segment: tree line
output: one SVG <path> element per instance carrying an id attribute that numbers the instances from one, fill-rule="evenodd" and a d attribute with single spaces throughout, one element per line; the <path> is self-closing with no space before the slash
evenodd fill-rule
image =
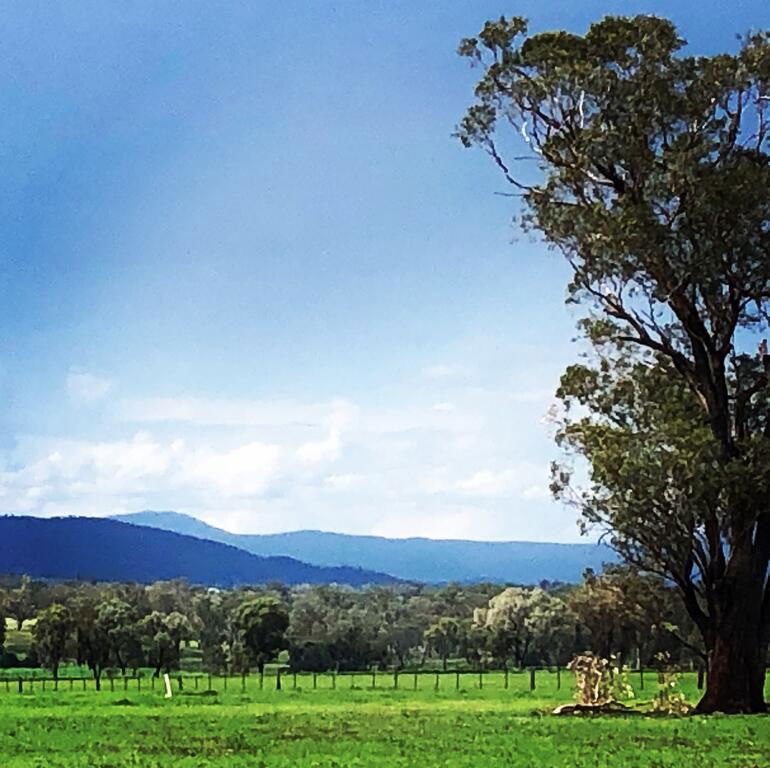
<path id="1" fill-rule="evenodd" d="M 70 662 L 89 667 L 98 686 L 104 670 L 118 670 L 124 674 L 151 667 L 154 675 L 179 668 L 185 649 L 196 647 L 203 669 L 212 673 L 262 671 L 266 663 L 279 662 L 292 669 L 308 671 L 420 668 L 429 665 L 447 668 L 450 662 L 480 669 L 566 664 L 574 655 L 587 651 L 628 664 L 651 664 L 660 651 L 684 665 L 704 657 L 693 628 L 674 591 L 660 579 L 614 565 L 600 574 L 587 571 L 580 585 L 549 584 L 533 587 L 486 584 L 441 586 L 404 585 L 358 589 L 334 585 L 288 587 L 278 584 L 222 590 L 173 581 L 139 584 L 48 583 L 24 577 L 0 581 L 0 648 L 5 644 L 6 626 L 31 633 L 32 641 L 25 657 L 6 650 L 0 657 L 0 667 L 47 667 L 56 678 L 63 663 Z"/>

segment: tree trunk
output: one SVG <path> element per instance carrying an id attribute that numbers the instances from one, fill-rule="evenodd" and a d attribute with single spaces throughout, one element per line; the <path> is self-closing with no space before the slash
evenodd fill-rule
<path id="1" fill-rule="evenodd" d="M 765 664 L 766 648 L 758 649 L 756 643 L 745 643 L 742 637 L 718 638 L 709 659 L 706 690 L 695 711 L 703 714 L 716 712 L 729 713 L 762 713 L 766 711 L 764 699 Z"/>
<path id="2" fill-rule="evenodd" d="M 740 600 L 736 598 L 733 605 L 729 608 L 727 620 L 715 631 L 713 646 L 709 653 L 706 689 L 703 697 L 695 709 L 699 713 L 761 713 L 766 711 L 764 695 L 765 668 L 767 657 L 768 645 L 761 630 L 760 614 L 752 598 Z"/>

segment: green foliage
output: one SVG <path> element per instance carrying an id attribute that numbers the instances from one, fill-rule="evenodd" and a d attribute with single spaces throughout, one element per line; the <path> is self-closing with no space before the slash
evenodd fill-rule
<path id="1" fill-rule="evenodd" d="M 41 662 L 50 667 L 55 678 L 57 676 L 59 666 L 66 653 L 67 644 L 74 626 L 72 614 L 67 607 L 58 604 L 54 604 L 38 615 L 33 631 L 36 652 Z"/>
<path id="2" fill-rule="evenodd" d="M 258 665 L 259 670 L 263 669 L 265 663 L 271 660 L 286 644 L 286 633 L 289 623 L 289 616 L 285 606 L 279 599 L 271 596 L 263 596 L 243 603 L 236 609 L 234 621 L 240 643 L 246 651 L 250 660 Z"/>
<path id="3" fill-rule="evenodd" d="M 487 608 L 477 610 L 474 614 L 474 623 L 488 631 L 488 644 L 494 658 L 504 663 L 512 657 L 516 666 L 521 668 L 532 651 L 549 661 L 558 661 L 561 649 L 571 638 L 574 622 L 563 600 L 547 593 L 540 588 L 530 589 L 511 586 L 491 599 Z"/>

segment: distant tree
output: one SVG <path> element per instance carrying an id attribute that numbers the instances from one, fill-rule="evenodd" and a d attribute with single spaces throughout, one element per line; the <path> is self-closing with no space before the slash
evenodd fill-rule
<path id="1" fill-rule="evenodd" d="M 442 668 L 446 671 L 448 664 L 448 659 L 459 651 L 463 633 L 461 623 L 457 619 L 449 617 L 442 617 L 424 631 L 424 641 L 429 651 L 438 655 L 442 662 Z"/>
<path id="2" fill-rule="evenodd" d="M 490 647 L 494 656 L 504 662 L 512 657 L 517 667 L 522 668 L 528 655 L 537 648 L 541 656 L 548 656 L 557 648 L 564 635 L 572 628 L 566 606 L 562 600 L 549 594 L 540 588 L 531 588 L 510 587 L 491 599 L 486 609 L 478 609 L 474 614 L 474 622 L 490 632 Z"/>
<path id="3" fill-rule="evenodd" d="M 19 586 L 8 591 L 5 600 L 6 608 L 8 615 L 16 621 L 17 627 L 17 631 L 22 631 L 24 622 L 30 619 L 34 618 L 39 606 L 35 599 L 35 586 L 29 576 L 23 575 Z"/>
<path id="4" fill-rule="evenodd" d="M 270 596 L 263 596 L 243 603 L 235 610 L 234 623 L 242 645 L 246 651 L 250 660 L 256 664 L 259 671 L 263 671 L 265 663 L 271 660 L 278 652 L 286 647 L 286 634 L 289 624 L 289 614 L 284 604 L 277 598 Z"/>
<path id="5" fill-rule="evenodd" d="M 589 460 L 590 482 L 585 488 L 572 481 L 569 462 L 556 470 L 555 490 L 578 507 L 587 522 L 611 531 L 613 544 L 626 559 L 675 583 L 708 651 L 709 674 L 698 712 L 761 712 L 770 629 L 770 396 L 770 357 L 764 336 L 770 313 L 770 36 L 764 32 L 748 35 L 737 54 L 684 55 L 684 42 L 671 22 L 654 16 L 608 17 L 591 25 L 584 36 L 561 31 L 529 35 L 527 20 L 517 17 L 487 22 L 479 36 L 462 41 L 459 52 L 481 68 L 476 97 L 457 131 L 462 143 L 485 149 L 523 203 L 523 220 L 564 253 L 573 272 L 568 299 L 582 308 L 580 325 L 593 351 L 588 364 L 570 367 L 559 390 L 566 409 L 559 435 L 564 448 Z M 514 165 L 520 153 L 511 140 L 520 138 L 530 163 L 520 173 Z"/>
<path id="6" fill-rule="evenodd" d="M 110 646 L 109 639 L 104 627 L 99 620 L 99 611 L 100 595 L 87 593 L 76 596 L 70 600 L 68 606 L 71 615 L 75 637 L 75 655 L 78 664 L 85 664 L 91 671 L 94 678 L 96 690 L 100 690 L 103 669 L 109 664 L 110 656 Z"/>
<path id="7" fill-rule="evenodd" d="M 53 604 L 39 614 L 33 628 L 34 645 L 39 662 L 51 669 L 54 679 L 58 679 L 58 672 L 61 662 L 65 657 L 67 649 L 74 627 L 73 616 L 68 608 L 59 604 Z"/>
<path id="8" fill-rule="evenodd" d="M 188 618 L 184 614 L 174 611 L 168 614 L 164 614 L 158 611 L 154 611 L 139 622 L 140 635 L 149 660 L 154 669 L 154 676 L 158 677 L 162 671 L 168 672 L 179 667 L 181 643 L 193 638 L 193 629 Z"/>
<path id="9" fill-rule="evenodd" d="M 142 655 L 141 637 L 139 622 L 135 608 L 128 603 L 118 598 L 113 598 L 102 601 L 97 607 L 96 621 L 100 632 L 105 639 L 110 657 L 125 676 L 128 665 L 135 667 L 140 666 Z"/>
<path id="10" fill-rule="evenodd" d="M 202 654 L 202 662 L 205 668 L 215 672 L 219 672 L 227 668 L 229 660 L 228 656 L 238 639 L 233 636 L 232 623 L 230 619 L 230 609 L 228 597 L 217 590 L 208 590 L 193 596 L 193 608 L 197 621 L 197 631 L 199 643 Z"/>

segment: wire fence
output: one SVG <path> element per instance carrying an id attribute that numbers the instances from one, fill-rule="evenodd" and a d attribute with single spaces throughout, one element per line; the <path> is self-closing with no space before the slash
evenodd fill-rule
<path id="1" fill-rule="evenodd" d="M 518 670 L 439 671 L 372 670 L 349 672 L 303 672 L 281 669 L 255 674 L 200 674 L 170 673 L 171 684 L 176 691 L 206 693 L 292 690 L 296 691 L 321 690 L 430 690 L 439 691 L 492 688 L 535 691 L 541 685 L 557 690 L 572 684 L 572 674 L 562 667 L 533 667 Z M 152 675 L 116 675 L 107 672 L 98 680 L 93 676 L 0 676 L 0 693 L 30 693 L 46 691 L 165 691 L 163 678 Z M 640 690 L 644 690 L 646 684 L 657 681 L 660 671 L 656 668 L 638 668 L 624 671 Z M 700 691 L 705 685 L 705 671 L 700 667 L 697 671 L 697 686 Z"/>

